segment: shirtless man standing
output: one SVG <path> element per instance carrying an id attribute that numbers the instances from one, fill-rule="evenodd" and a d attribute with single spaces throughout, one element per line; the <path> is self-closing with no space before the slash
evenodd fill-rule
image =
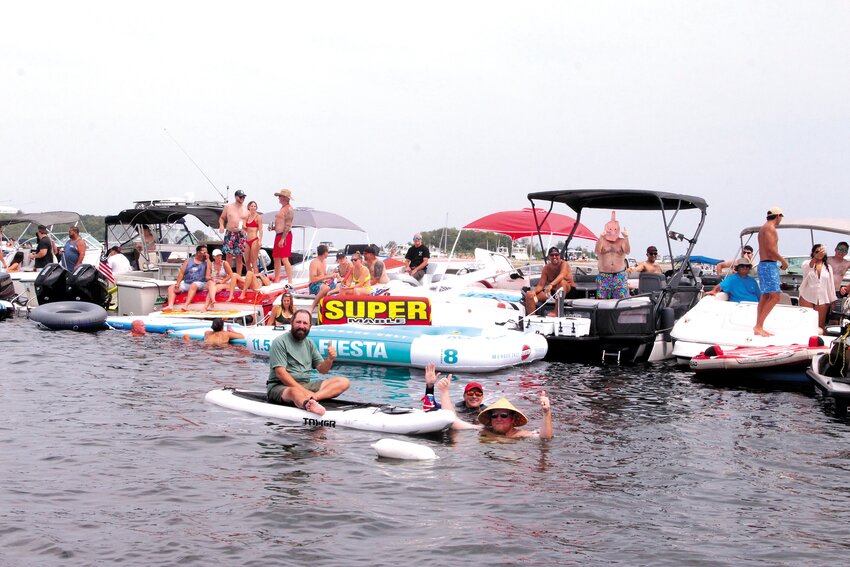
<path id="1" fill-rule="evenodd" d="M 243 254 L 246 244 L 246 236 L 243 228 L 249 212 L 245 204 L 246 193 L 238 189 L 235 193 L 235 202 L 225 205 L 219 220 L 219 231 L 225 231 L 222 249 L 227 263 L 232 265 L 233 257 L 236 256 L 236 274 L 241 276 L 243 263 Z"/>
<path id="2" fill-rule="evenodd" d="M 561 258 L 560 251 L 557 247 L 551 247 L 547 253 L 548 262 L 543 268 L 540 279 L 534 289 L 526 293 L 524 302 L 525 304 L 526 314 L 532 314 L 537 308 L 538 301 L 545 301 L 550 297 L 555 295 L 559 290 L 563 290 L 564 296 L 569 293 L 574 286 L 574 280 L 569 263 Z"/>
<path id="3" fill-rule="evenodd" d="M 291 231 L 294 218 L 294 209 L 290 203 L 292 199 L 292 192 L 288 189 L 283 189 L 273 194 L 278 197 L 281 208 L 275 216 L 275 219 L 269 228 L 275 232 L 275 237 L 272 256 L 274 264 L 274 281 L 279 281 L 279 277 L 281 262 L 283 262 L 287 278 L 287 283 L 292 284 L 292 267 L 290 261 L 292 245 L 292 235 Z"/>
<path id="4" fill-rule="evenodd" d="M 782 210 L 778 207 L 771 207 L 767 213 L 766 221 L 759 230 L 758 238 L 760 262 L 758 268 L 758 274 L 761 291 L 757 309 L 757 321 L 753 329 L 755 334 L 761 336 L 771 336 L 774 334 L 764 330 L 764 324 L 770 312 L 780 299 L 780 268 L 786 270 L 788 263 L 778 252 L 778 236 L 777 229 L 783 218 Z"/>
<path id="5" fill-rule="evenodd" d="M 630 246 L 628 234 L 624 227 L 621 235 L 619 223 L 616 221 L 614 212 L 612 212 L 612 220 L 606 223 L 604 232 L 600 235 L 595 247 L 595 253 L 598 259 L 597 292 L 597 299 L 618 299 L 630 297 L 626 267 L 626 257 L 630 252 Z"/>

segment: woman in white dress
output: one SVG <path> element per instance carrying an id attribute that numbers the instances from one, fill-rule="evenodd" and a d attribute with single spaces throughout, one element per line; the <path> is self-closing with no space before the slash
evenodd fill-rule
<path id="1" fill-rule="evenodd" d="M 825 247 L 820 244 L 815 244 L 812 249 L 810 261 L 803 264 L 803 279 L 799 288 L 799 302 L 801 306 L 815 309 L 818 314 L 819 327 L 823 329 L 830 306 L 836 297 L 834 279 L 827 260 Z"/>

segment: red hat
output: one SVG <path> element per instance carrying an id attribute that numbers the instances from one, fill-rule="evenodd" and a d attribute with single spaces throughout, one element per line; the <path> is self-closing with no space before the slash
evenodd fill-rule
<path id="1" fill-rule="evenodd" d="M 469 390 L 476 389 L 480 390 L 483 394 L 483 388 L 479 383 L 475 382 L 471 382 L 467 383 L 464 389 L 464 394 L 466 394 Z"/>

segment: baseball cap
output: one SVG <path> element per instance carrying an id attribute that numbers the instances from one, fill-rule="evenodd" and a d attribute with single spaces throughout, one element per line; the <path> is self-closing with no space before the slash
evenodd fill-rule
<path id="1" fill-rule="evenodd" d="M 658 252 L 657 248 L 654 246 L 649 246 L 646 251 L 647 254 L 656 253 Z"/>
<path id="2" fill-rule="evenodd" d="M 336 258 L 338 259 L 342 259 L 340 258 L 346 257 L 346 255 L 344 251 L 339 251 L 338 253 L 337 251 Z"/>
<path id="3" fill-rule="evenodd" d="M 483 388 L 480 383 L 474 382 L 471 382 L 467 383 L 464 389 L 464 394 L 468 392 L 470 390 L 477 389 L 481 391 L 483 394 Z"/>
<path id="4" fill-rule="evenodd" d="M 551 246 L 547 252 L 547 255 L 556 254 L 560 255 L 560 249 L 557 247 L 553 246 L 552 248 Z"/>
<path id="5" fill-rule="evenodd" d="M 784 216 L 782 211 L 780 207 L 776 206 L 769 208 L 766 214 L 770 215 L 779 216 Z"/>
<path id="6" fill-rule="evenodd" d="M 736 268 L 740 266 L 752 266 L 752 262 L 747 258 L 743 257 L 736 260 L 735 265 Z"/>
<path id="7" fill-rule="evenodd" d="M 246 197 L 246 193 L 240 189 L 235 192 L 235 196 L 238 197 Z"/>
<path id="8" fill-rule="evenodd" d="M 215 249 L 212 253 L 212 255 L 213 257 L 222 255 L 222 251 L 219 249 Z"/>

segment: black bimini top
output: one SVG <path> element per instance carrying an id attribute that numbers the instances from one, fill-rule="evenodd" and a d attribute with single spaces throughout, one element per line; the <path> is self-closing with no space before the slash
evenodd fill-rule
<path id="1" fill-rule="evenodd" d="M 189 206 L 176 205 L 165 207 L 161 206 L 146 208 L 125 209 L 116 215 L 106 216 L 105 225 L 128 224 L 126 225 L 142 224 L 153 225 L 178 222 L 186 216 L 190 215 L 195 217 L 208 226 L 217 228 L 223 207 L 219 206 Z"/>
<path id="2" fill-rule="evenodd" d="M 703 198 L 686 195 L 646 190 L 618 189 L 578 189 L 576 190 L 564 190 L 546 191 L 529 193 L 527 197 L 532 203 L 537 200 L 563 203 L 577 212 L 585 208 L 624 210 L 672 210 L 699 209 L 704 213 L 708 205 Z"/>

